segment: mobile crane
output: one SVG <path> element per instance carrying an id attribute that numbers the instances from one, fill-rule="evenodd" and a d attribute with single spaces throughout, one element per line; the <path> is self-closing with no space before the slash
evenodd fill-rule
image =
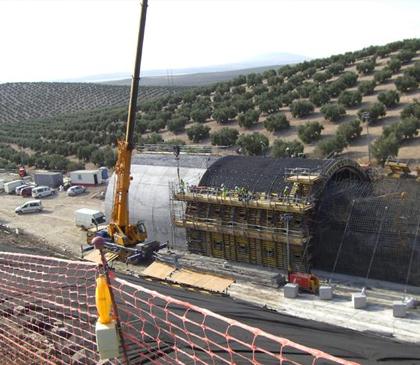
<path id="1" fill-rule="evenodd" d="M 134 71 L 132 78 L 125 138 L 118 141 L 117 155 L 117 159 L 115 167 L 115 177 L 114 196 L 111 220 L 109 224 L 102 229 L 88 232 L 88 244 L 94 236 L 101 236 L 105 238 L 105 249 L 115 253 L 114 258 L 118 257 L 130 261 L 151 257 L 153 253 L 166 246 L 156 241 L 145 242 L 147 239 L 147 233 L 146 228 L 142 222 L 135 224 L 130 224 L 129 215 L 129 189 L 132 178 L 130 174 L 132 153 L 135 147 L 134 140 L 134 135 L 138 93 L 140 76 L 140 70 L 144 37 L 148 0 L 143 0 L 142 5 Z M 86 248 L 82 248 L 82 252 L 94 248 L 91 246 Z"/>

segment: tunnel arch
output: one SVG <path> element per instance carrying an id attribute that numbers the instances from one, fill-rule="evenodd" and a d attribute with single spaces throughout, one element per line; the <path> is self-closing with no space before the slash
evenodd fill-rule
<path id="1" fill-rule="evenodd" d="M 233 189 L 236 186 L 243 187 L 251 191 L 274 193 L 282 192 L 285 186 L 285 175 L 287 170 L 294 169 L 306 169 L 318 172 L 323 178 L 317 193 L 320 196 L 323 190 L 330 181 L 347 180 L 351 180 L 369 182 L 370 180 L 366 172 L 355 162 L 349 159 L 324 159 L 283 158 L 277 159 L 269 157 L 245 156 L 227 156 L 219 159 L 208 168 L 201 179 L 199 184 L 203 186 L 216 187 L 223 185 L 229 189 Z"/>

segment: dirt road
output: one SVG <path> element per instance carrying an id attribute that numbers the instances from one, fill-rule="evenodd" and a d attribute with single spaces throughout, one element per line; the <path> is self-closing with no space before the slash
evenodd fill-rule
<path id="1" fill-rule="evenodd" d="M 82 195 L 74 197 L 68 197 L 65 192 L 59 192 L 54 196 L 42 199 L 44 209 L 42 213 L 18 215 L 14 212 L 16 207 L 31 199 L 18 196 L 1 193 L 0 198 L 0 223 L 27 233 L 34 236 L 60 251 L 75 255 L 80 255 L 80 246 L 84 241 L 84 232 L 74 225 L 74 210 L 85 207 L 104 211 L 104 202 L 92 196 L 105 188 L 103 187 L 88 188 L 88 192 Z M 37 254 L 35 246 L 33 252 Z"/>

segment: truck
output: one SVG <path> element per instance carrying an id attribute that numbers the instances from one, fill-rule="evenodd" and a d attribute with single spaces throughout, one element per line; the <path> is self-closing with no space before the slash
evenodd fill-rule
<path id="1" fill-rule="evenodd" d="M 14 194 L 17 187 L 21 186 L 22 185 L 26 185 L 26 182 L 23 180 L 15 180 L 5 183 L 4 184 L 4 191 L 8 194 Z"/>
<path id="2" fill-rule="evenodd" d="M 86 229 L 94 227 L 98 227 L 100 225 L 104 224 L 106 221 L 105 215 L 102 211 L 86 208 L 82 208 L 75 211 L 75 225 L 83 228 Z"/>

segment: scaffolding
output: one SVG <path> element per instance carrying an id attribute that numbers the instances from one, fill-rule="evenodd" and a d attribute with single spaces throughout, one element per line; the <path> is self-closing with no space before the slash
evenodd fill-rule
<path id="1" fill-rule="evenodd" d="M 224 186 L 190 186 L 181 181 L 170 183 L 171 206 L 171 218 L 174 226 L 186 228 L 188 250 L 199 254 L 250 263 L 255 263 L 287 270 L 291 267 L 300 270 L 307 270 L 307 247 L 311 238 L 310 231 L 307 225 L 308 216 L 312 215 L 316 202 L 314 188 L 324 179 L 318 171 L 307 169 L 288 169 L 283 178 L 285 183 L 281 192 L 252 191 L 239 185 L 229 189 Z"/>

